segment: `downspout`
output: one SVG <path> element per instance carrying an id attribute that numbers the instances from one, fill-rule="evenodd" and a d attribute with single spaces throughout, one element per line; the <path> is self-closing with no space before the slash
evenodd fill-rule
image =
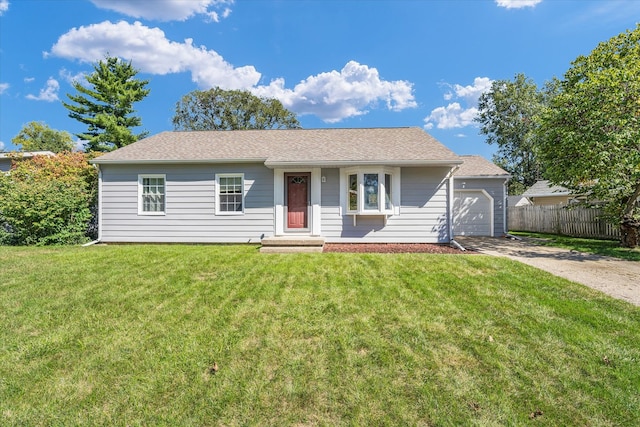
<path id="1" fill-rule="evenodd" d="M 507 190 L 509 178 L 504 181 L 503 188 L 503 213 L 504 211 L 503 220 L 503 232 L 504 236 L 509 234 L 508 225 L 508 207 L 507 203 L 508 195 L 508 190 Z"/>
<path id="2" fill-rule="evenodd" d="M 102 206 L 102 172 L 98 164 L 94 164 L 94 166 L 98 172 L 98 206 L 97 210 L 98 220 L 98 238 L 81 246 L 86 247 L 99 243 L 102 239 L 102 216 L 101 212 Z"/>
<path id="3" fill-rule="evenodd" d="M 455 165 L 449 172 L 447 177 L 449 182 L 449 192 L 448 225 L 448 229 L 449 241 L 450 245 L 460 250 L 465 251 L 466 249 L 456 241 L 455 241 L 453 233 L 453 215 L 454 193 L 454 176 L 455 171 L 459 169 L 461 165 Z"/>

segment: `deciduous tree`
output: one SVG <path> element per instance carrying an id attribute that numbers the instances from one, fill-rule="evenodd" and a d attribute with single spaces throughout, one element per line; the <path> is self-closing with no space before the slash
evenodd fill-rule
<path id="1" fill-rule="evenodd" d="M 217 87 L 206 91 L 193 91 L 186 95 L 177 103 L 173 122 L 175 130 L 220 130 L 301 128 L 295 114 L 285 109 L 281 102 L 276 99 L 257 97 L 248 91 L 234 90 L 224 90 Z"/>
<path id="2" fill-rule="evenodd" d="M 634 30 L 625 32 L 599 44 L 588 56 L 579 56 L 556 86 L 549 103 L 540 119 L 540 153 L 545 163 L 547 176 L 552 181 L 606 203 L 605 208 L 611 219 L 620 224 L 623 246 L 631 247 L 639 245 L 640 208 L 637 201 L 640 196 L 640 24 Z"/>
<path id="3" fill-rule="evenodd" d="M 496 144 L 498 148 L 497 153 L 493 156 L 493 161 L 512 175 L 509 185 L 509 194 L 519 194 L 542 177 L 542 166 L 537 154 L 535 127 L 535 117 L 543 106 L 543 95 L 534 82 L 522 74 L 517 74 L 513 81 L 507 80 L 497 80 L 493 82 L 490 90 L 481 95 L 478 106 L 479 112 L 476 121 L 481 124 L 480 133 L 486 135 L 486 143 L 491 144 Z"/>
<path id="4" fill-rule="evenodd" d="M 32 121 L 24 126 L 18 134 L 12 139 L 12 143 L 17 146 L 21 146 L 21 151 L 50 151 L 56 153 L 72 150 L 74 146 L 71 134 L 65 131 L 59 131 L 51 128 L 43 122 Z"/>
<path id="5" fill-rule="evenodd" d="M 97 195 L 97 172 L 88 162 L 88 155 L 83 153 L 72 153 L 68 152 L 52 156 L 37 156 L 15 162 L 9 174 L 0 174 L 0 243 L 27 245 L 76 244 L 87 241 L 87 229 L 92 216 L 91 208 L 95 203 Z"/>
<path id="6" fill-rule="evenodd" d="M 88 87 L 79 82 L 74 82 L 73 86 L 80 93 L 76 95 L 67 94 L 68 98 L 76 104 L 62 103 L 70 111 L 69 116 L 89 126 L 86 132 L 77 134 L 78 138 L 87 141 L 87 151 L 110 151 L 130 144 L 146 136 L 146 132 L 135 135 L 132 129 L 141 125 L 141 118 L 134 116 L 133 104 L 145 98 L 151 92 L 144 87 L 148 84 L 148 80 L 140 80 L 135 78 L 138 72 L 131 64 L 112 57 L 107 56 L 105 60 L 99 61 L 94 67 L 94 72 L 87 77 Z"/>

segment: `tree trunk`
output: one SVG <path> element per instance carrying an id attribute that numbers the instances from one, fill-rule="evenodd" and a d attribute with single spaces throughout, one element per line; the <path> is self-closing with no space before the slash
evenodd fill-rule
<path id="1" fill-rule="evenodd" d="M 623 247 L 632 248 L 639 246 L 639 242 L 640 220 L 633 217 L 633 213 L 636 208 L 638 201 L 640 201 L 640 180 L 635 183 L 635 189 L 632 196 L 627 201 L 625 205 L 620 225 L 621 235 L 621 244 Z"/>
<path id="2" fill-rule="evenodd" d="M 629 215 L 623 218 L 620 224 L 621 236 L 621 246 L 629 248 L 634 248 L 640 245 L 640 221 L 634 219 Z"/>

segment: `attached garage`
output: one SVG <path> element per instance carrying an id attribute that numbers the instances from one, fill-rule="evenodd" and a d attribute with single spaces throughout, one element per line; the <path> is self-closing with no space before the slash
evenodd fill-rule
<path id="1" fill-rule="evenodd" d="M 452 231 L 454 236 L 486 236 L 499 237 L 507 234 L 506 201 L 506 184 L 509 178 L 509 174 L 499 167 L 480 156 L 460 156 L 465 161 L 454 173 L 454 187 L 452 205 Z"/>
<path id="2" fill-rule="evenodd" d="M 493 236 L 494 232 L 493 228 L 494 216 L 493 208 L 494 202 L 493 198 L 484 190 L 457 190 L 454 192 L 453 217 L 453 225 L 454 235 L 471 236 Z"/>

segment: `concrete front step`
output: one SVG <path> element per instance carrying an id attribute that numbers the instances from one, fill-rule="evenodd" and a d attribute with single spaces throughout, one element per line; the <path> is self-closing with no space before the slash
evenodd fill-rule
<path id="1" fill-rule="evenodd" d="M 260 252 L 269 253 L 282 253 L 305 252 L 322 252 L 324 243 L 324 238 L 320 237 L 302 236 L 280 236 L 276 237 L 268 237 L 261 240 L 262 247 L 261 247 Z"/>

